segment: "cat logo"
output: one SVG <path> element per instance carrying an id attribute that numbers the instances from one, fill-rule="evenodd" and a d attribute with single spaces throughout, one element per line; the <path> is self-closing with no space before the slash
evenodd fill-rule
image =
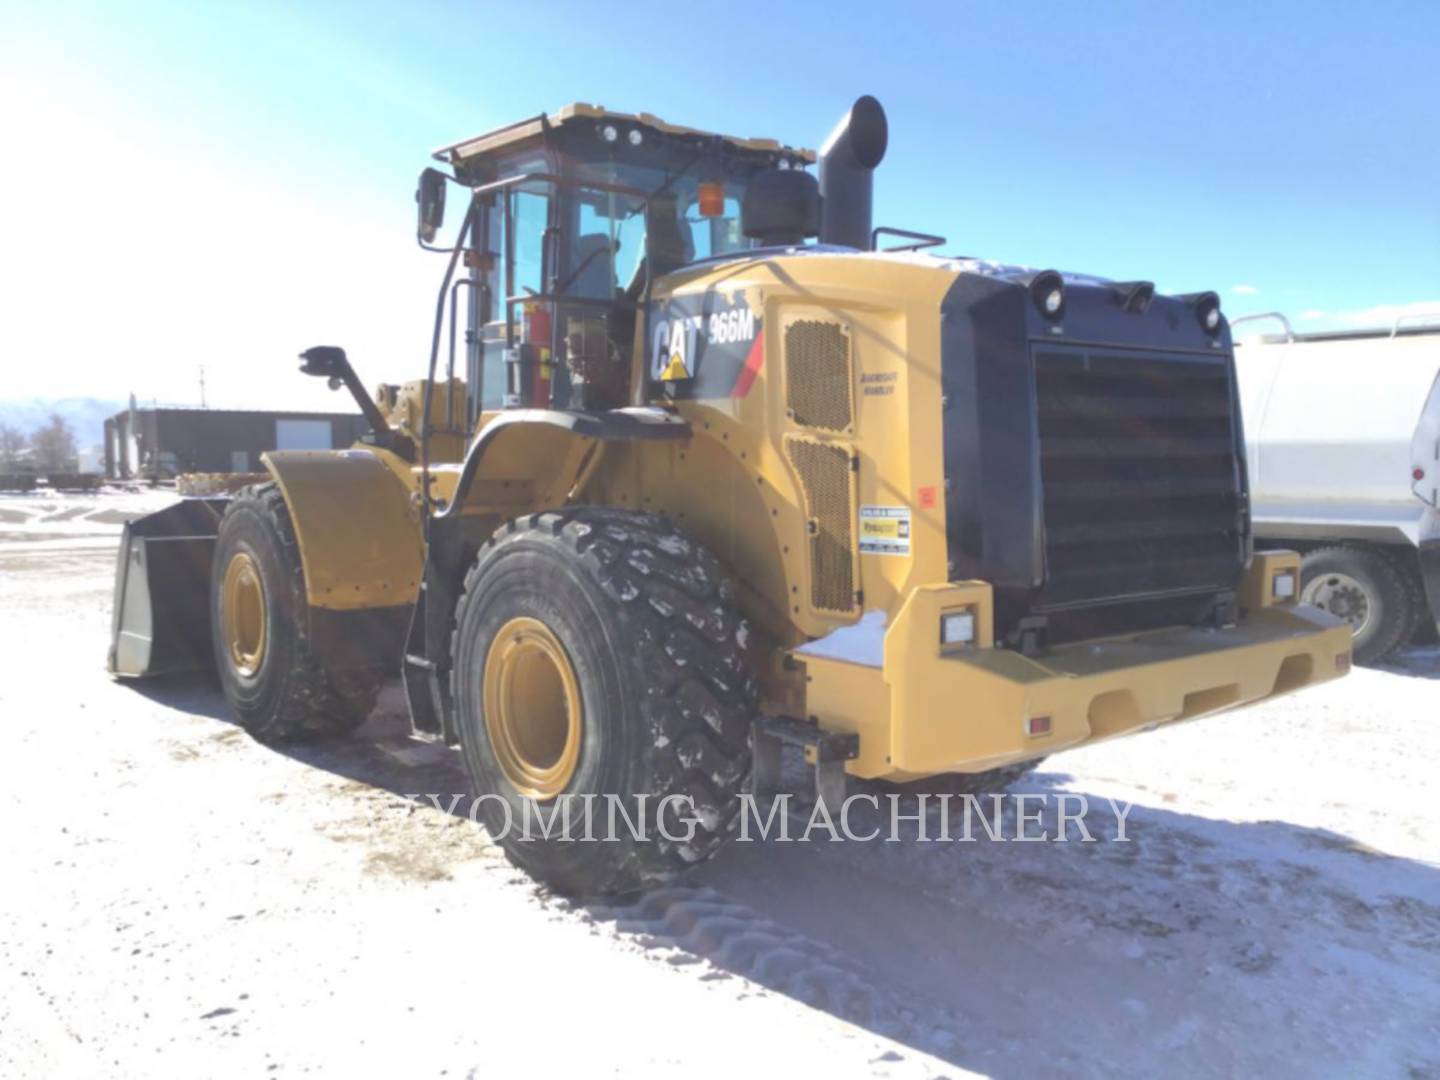
<path id="1" fill-rule="evenodd" d="M 664 392 L 673 399 L 708 399 L 746 395 L 763 362 L 761 320 L 742 293 L 732 301 L 708 290 L 705 294 L 680 297 L 656 303 L 650 310 L 651 328 L 647 370 L 650 380 L 664 385 Z"/>
<path id="2" fill-rule="evenodd" d="M 695 355 L 696 338 L 703 320 L 700 316 L 678 315 L 667 320 L 659 321 L 656 325 L 653 342 L 653 377 L 662 382 L 674 382 L 693 378 L 692 362 Z"/>

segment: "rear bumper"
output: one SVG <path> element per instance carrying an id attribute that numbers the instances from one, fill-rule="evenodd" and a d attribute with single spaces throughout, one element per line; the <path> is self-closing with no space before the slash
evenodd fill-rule
<path id="1" fill-rule="evenodd" d="M 1035 658 L 988 646 L 988 625 L 977 647 L 957 652 L 943 652 L 939 639 L 940 616 L 958 605 L 975 607 L 983 625 L 988 623 L 989 587 L 976 582 L 916 589 L 888 628 L 874 627 L 884 638 L 879 653 L 860 647 L 796 651 L 807 672 L 807 710 L 825 729 L 857 732 L 861 751 L 847 768 L 857 776 L 903 778 L 955 771 L 978 771 L 1168 723 L 1249 704 L 1342 676 L 1350 667 L 1351 634 L 1348 625 L 1311 607 L 1275 603 L 1250 606 L 1237 626 L 1226 628 L 1178 628 L 1057 648 Z M 1267 575 L 1299 562 L 1291 552 L 1258 555 L 1251 574 Z M 1258 596 L 1259 587 L 1246 587 L 1240 596 Z"/>

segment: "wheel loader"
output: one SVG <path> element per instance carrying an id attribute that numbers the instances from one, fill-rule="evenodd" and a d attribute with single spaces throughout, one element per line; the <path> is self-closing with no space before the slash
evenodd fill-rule
<path id="1" fill-rule="evenodd" d="M 364 721 L 384 680 L 402 678 L 415 735 L 459 746 L 486 823 L 520 867 L 566 892 L 614 894 L 663 880 L 710 856 L 736 823 L 744 792 L 774 793 L 785 747 L 812 769 L 817 799 L 833 807 L 850 779 L 897 785 L 994 780 L 1054 752 L 1263 700 L 1344 675 L 1351 663 L 1348 626 L 1299 601 L 1297 556 L 1252 550 L 1245 458 L 1229 329 L 1215 293 L 1163 296 L 1153 286 L 936 254 L 944 238 L 872 222 L 873 174 L 887 149 L 887 117 L 873 97 L 860 98 L 817 153 L 765 139 L 726 137 L 578 103 L 442 148 L 418 179 L 418 243 L 444 261 L 424 379 L 366 392 L 342 348 L 308 348 L 300 370 L 351 392 L 371 431 L 349 450 L 266 454 L 270 481 L 227 498 L 190 499 L 128 528 L 119 558 L 111 671 L 133 677 L 213 662 L 238 723 L 265 742 L 340 735 Z M 605 843 L 522 837 L 502 827 L 523 812 L 589 796 L 632 799 L 643 817 L 687 809 L 690 832 L 625 832 Z"/>

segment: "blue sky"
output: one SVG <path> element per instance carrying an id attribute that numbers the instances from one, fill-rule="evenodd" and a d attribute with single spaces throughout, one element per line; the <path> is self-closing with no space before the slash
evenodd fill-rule
<path id="1" fill-rule="evenodd" d="M 578 99 L 694 126 L 815 146 L 858 93 L 878 95 L 891 117 L 891 150 L 877 178 L 877 221 L 947 234 L 950 251 L 1128 279 L 1146 277 L 1168 291 L 1218 290 L 1230 315 L 1279 308 L 1307 328 L 1387 321 L 1403 310 L 1440 309 L 1440 146 L 1438 130 L 1440 3 L 1219 3 L 655 4 L 19 3 L 1 0 L 0 82 L 10 154 L 0 184 L 6 395 L 88 393 L 192 401 L 203 362 L 212 404 L 341 405 L 292 371 L 294 353 L 319 340 L 346 344 L 368 382 L 420 374 L 439 264 L 413 246 L 413 180 L 434 146 Z"/>

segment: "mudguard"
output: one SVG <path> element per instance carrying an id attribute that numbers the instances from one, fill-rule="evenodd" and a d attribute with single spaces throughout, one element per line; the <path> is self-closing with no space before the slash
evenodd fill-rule
<path id="1" fill-rule="evenodd" d="M 283 493 L 301 556 L 308 602 L 306 635 L 311 649 L 327 669 L 378 668 L 399 673 L 406 629 L 419 590 L 423 563 L 423 530 L 411 490 L 379 455 L 385 452 L 356 448 L 340 451 L 276 451 L 261 456 Z"/>
<path id="2" fill-rule="evenodd" d="M 423 562 L 423 534 L 418 511 L 404 482 L 372 451 L 360 448 L 340 451 L 275 451 L 261 456 L 283 493 L 301 553 L 310 608 L 345 612 L 413 604 L 418 590 Z"/>
<path id="3" fill-rule="evenodd" d="M 1436 625 L 1437 630 L 1440 630 L 1440 538 L 1422 542 L 1419 551 L 1420 568 L 1431 619 Z"/>

